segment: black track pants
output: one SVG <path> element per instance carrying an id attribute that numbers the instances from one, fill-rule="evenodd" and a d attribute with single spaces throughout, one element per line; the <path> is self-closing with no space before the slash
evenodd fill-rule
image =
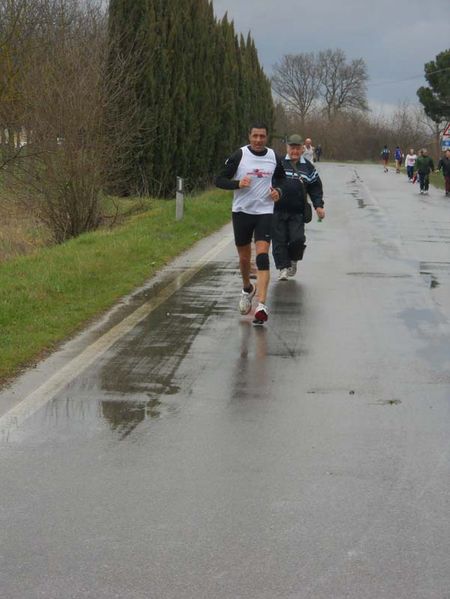
<path id="1" fill-rule="evenodd" d="M 304 251 L 305 243 L 305 236 L 304 223 L 302 214 L 282 212 L 275 212 L 273 216 L 272 225 L 272 251 L 275 264 L 277 269 L 287 268 L 291 266 L 291 261 L 296 261 L 301 260 Z"/>
<path id="2" fill-rule="evenodd" d="M 429 174 L 418 172 L 419 178 L 420 190 L 427 191 L 428 191 L 429 187 Z"/>

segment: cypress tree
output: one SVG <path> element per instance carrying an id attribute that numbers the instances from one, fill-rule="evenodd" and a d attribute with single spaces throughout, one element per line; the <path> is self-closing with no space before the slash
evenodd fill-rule
<path id="1" fill-rule="evenodd" d="M 151 58 L 153 51 L 151 42 L 154 17 L 153 11 L 147 0 L 111 0 L 109 10 L 109 34 L 110 44 L 109 57 L 110 71 L 118 89 L 116 96 L 115 115 L 131 114 L 131 121 L 128 125 L 127 146 L 122 151 L 122 156 L 115 162 L 120 170 L 121 185 L 114 191 L 125 194 L 144 194 L 149 192 L 152 175 L 152 161 L 149 156 L 150 150 L 150 135 L 155 126 L 155 118 L 151 101 L 155 84 Z M 108 115 L 114 128 L 114 114 Z M 121 120 L 119 115 L 116 122 Z"/>
<path id="2" fill-rule="evenodd" d="M 152 195 L 163 196 L 167 194 L 169 174 L 173 161 L 172 155 L 174 146 L 173 133 L 174 111 L 174 103 L 172 95 L 173 70 L 175 63 L 173 59 L 174 45 L 174 37 L 173 30 L 176 25 L 173 21 L 173 16 L 170 11 L 172 2 L 164 2 L 160 0 L 149 0 L 154 9 L 155 19 L 153 24 L 154 30 L 154 42 L 153 67 L 155 74 L 155 80 L 154 95 L 152 104 L 155 118 L 155 129 L 152 137 L 150 157 L 151 157 L 154 175 L 151 181 L 150 191 Z"/>
<path id="3" fill-rule="evenodd" d="M 239 38 L 239 99 L 240 103 L 239 114 L 239 125 L 238 129 L 240 138 L 244 143 L 246 141 L 247 137 L 248 128 L 252 121 L 251 112 L 252 93 L 251 88 L 252 83 L 250 79 L 250 73 L 249 58 L 245 40 L 242 33 Z"/>
<path id="4" fill-rule="evenodd" d="M 192 120 L 188 130 L 190 132 L 191 146 L 189 154 L 190 158 L 190 176 L 192 184 L 198 186 L 205 186 L 210 179 L 212 170 L 217 165 L 213 151 L 215 140 L 218 133 L 217 120 L 217 105 L 220 93 L 217 84 L 217 76 L 215 71 L 217 26 L 214 16 L 212 5 L 208 0 L 202 0 L 193 4 L 192 21 L 193 25 L 190 63 L 192 67 L 188 88 L 190 92 L 189 102 L 192 107 Z"/>
<path id="5" fill-rule="evenodd" d="M 187 186 L 192 187 L 197 186 L 205 168 L 202 145 L 204 130 L 203 126 L 205 107 L 209 95 L 207 73 L 204 72 L 207 41 L 208 24 L 205 20 L 208 4 L 206 0 L 199 0 L 193 3 L 187 0 L 186 5 L 186 12 L 183 22 L 183 42 L 180 46 L 179 59 L 181 83 L 178 104 L 178 146 L 179 150 L 177 163 L 178 173 L 186 179 Z"/>
<path id="6" fill-rule="evenodd" d="M 218 131 L 215 148 L 218 155 L 225 156 L 238 142 L 238 133 L 239 127 L 238 123 L 239 77 L 238 65 L 236 59 L 234 27 L 228 20 L 226 13 L 219 25 L 218 52 L 218 79 L 217 84 L 220 90 L 220 96 L 217 117 Z"/>
<path id="7" fill-rule="evenodd" d="M 273 121 L 273 104 L 270 81 L 266 76 L 259 62 L 256 47 L 254 41 L 248 33 L 246 47 L 248 70 L 248 77 L 251 84 L 250 104 L 251 120 L 261 120 L 265 122 L 271 132 Z"/>

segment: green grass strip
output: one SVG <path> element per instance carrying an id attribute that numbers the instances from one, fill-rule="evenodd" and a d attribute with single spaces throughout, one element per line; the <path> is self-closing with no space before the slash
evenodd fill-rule
<path id="1" fill-rule="evenodd" d="M 142 284 L 160 268 L 202 238 L 216 230 L 230 220 L 231 212 L 230 194 L 214 190 L 185 200 L 184 219 L 175 221 L 175 202 L 170 200 L 153 200 L 151 209 L 130 218 L 125 224 L 110 230 L 101 230 L 83 235 L 64 244 L 41 250 L 32 255 L 11 260 L 0 264 L 0 381 L 4 381 L 57 345 L 61 341 L 83 327 L 89 320 L 107 310 L 120 298 Z"/>
<path id="2" fill-rule="evenodd" d="M 430 183 L 436 187 L 443 189 L 445 188 L 445 181 L 441 171 L 438 173 L 432 173 L 430 176 Z"/>

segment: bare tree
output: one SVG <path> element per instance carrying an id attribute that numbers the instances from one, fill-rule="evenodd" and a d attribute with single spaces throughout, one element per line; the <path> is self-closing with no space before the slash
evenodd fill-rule
<path id="1" fill-rule="evenodd" d="M 33 38 L 39 18 L 36 5 L 27 0 L 0 0 L 0 145 L 3 164 L 11 163 L 21 151 L 26 135 L 23 130 L 22 99 L 20 92 L 20 85 L 21 75 L 28 58 L 33 53 Z"/>
<path id="2" fill-rule="evenodd" d="M 354 109 L 366 111 L 368 107 L 366 93 L 366 83 L 368 79 L 367 68 L 364 60 L 361 58 L 353 60 L 351 63 L 347 64 L 345 53 L 340 49 L 333 50 L 329 49 L 319 53 L 318 59 L 320 72 L 321 90 L 321 96 L 325 104 L 325 109 L 329 120 L 333 119 L 342 110 Z"/>
<path id="3" fill-rule="evenodd" d="M 415 109 L 406 102 L 400 102 L 392 116 L 386 122 L 386 127 L 389 132 L 384 143 L 388 143 L 393 147 L 398 145 L 404 151 L 410 148 L 417 148 L 424 145 L 424 128 L 417 119 L 417 115 Z"/>
<path id="4" fill-rule="evenodd" d="M 435 159 L 439 158 L 441 154 L 441 137 L 444 130 L 445 124 L 444 122 L 438 123 L 426 114 L 422 106 L 416 106 L 414 112 L 416 123 L 416 130 L 421 132 L 423 140 L 420 145 L 430 148 Z"/>
<path id="5" fill-rule="evenodd" d="M 122 109 L 120 113 L 111 109 L 132 85 L 131 76 L 127 78 L 127 60 L 115 61 L 113 66 L 108 60 L 109 46 L 106 16 L 98 0 L 27 0 L 26 9 L 39 8 L 33 39 L 32 52 L 28 52 L 15 83 L 15 90 L 20 102 L 20 112 L 17 116 L 18 124 L 27 130 L 27 148 L 8 168 L 9 181 L 13 182 L 15 191 L 33 212 L 49 227 L 55 241 L 59 242 L 96 228 L 101 220 L 101 198 L 104 189 L 113 182 L 115 173 L 120 172 L 117 161 L 124 160 L 133 128 L 136 109 L 133 101 L 121 102 Z"/>
<path id="6" fill-rule="evenodd" d="M 318 95 L 320 82 L 318 65 L 313 53 L 301 53 L 296 55 L 290 54 L 284 56 L 279 64 L 274 65 L 274 74 L 272 77 L 272 86 L 277 95 L 284 101 L 285 105 L 298 115 L 303 128 L 306 119 L 313 108 Z"/>

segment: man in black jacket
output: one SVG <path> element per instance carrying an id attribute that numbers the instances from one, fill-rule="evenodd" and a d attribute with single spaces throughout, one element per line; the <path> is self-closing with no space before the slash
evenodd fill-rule
<path id="1" fill-rule="evenodd" d="M 279 271 L 279 280 L 286 280 L 296 274 L 298 261 L 302 259 L 305 247 L 304 214 L 307 193 L 310 197 L 319 219 L 322 220 L 325 216 L 322 182 L 313 164 L 302 156 L 304 150 L 303 139 L 298 135 L 294 134 L 287 139 L 287 154 L 284 160 L 283 164 L 287 179 L 282 183 L 282 198 L 275 204 L 272 225 L 272 251 L 276 267 Z"/>
<path id="2" fill-rule="evenodd" d="M 428 154 L 428 150 L 424 148 L 419 152 L 419 156 L 416 161 L 415 168 L 418 174 L 420 189 L 420 194 L 428 194 L 429 184 L 429 176 L 434 170 L 434 164 L 432 158 Z"/>
<path id="3" fill-rule="evenodd" d="M 445 154 L 439 161 L 437 171 L 442 170 L 445 182 L 445 196 L 450 196 L 450 149 L 445 150 Z"/>

